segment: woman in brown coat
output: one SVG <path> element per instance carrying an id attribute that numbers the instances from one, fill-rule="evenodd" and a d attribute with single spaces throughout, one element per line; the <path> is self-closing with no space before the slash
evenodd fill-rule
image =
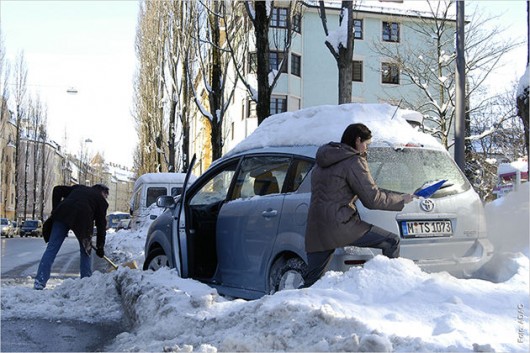
<path id="1" fill-rule="evenodd" d="M 371 131 L 363 124 L 351 124 L 345 129 L 340 143 L 332 142 L 320 147 L 316 155 L 316 165 L 311 175 L 312 190 L 305 241 L 305 246 L 308 258 L 308 269 L 304 281 L 304 287 L 309 287 L 322 276 L 336 248 L 347 246 L 370 247 L 382 249 L 383 255 L 392 258 L 399 257 L 400 236 L 360 220 L 354 201 L 360 199 L 364 206 L 370 209 L 397 211 L 402 210 L 405 203 L 412 201 L 413 195 L 383 190 L 378 188 L 370 173 L 366 157 L 366 150 L 371 141 Z"/>

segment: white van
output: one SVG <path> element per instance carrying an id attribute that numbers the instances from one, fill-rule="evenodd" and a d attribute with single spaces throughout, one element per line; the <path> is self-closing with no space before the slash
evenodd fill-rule
<path id="1" fill-rule="evenodd" d="M 183 184 L 186 174 L 184 173 L 146 173 L 138 178 L 135 183 L 132 196 L 130 201 L 131 227 L 133 230 L 138 228 L 148 220 L 156 218 L 157 212 L 151 215 L 150 206 L 155 203 L 158 197 L 164 195 L 176 196 L 181 194 Z M 197 178 L 190 175 L 190 182 Z"/>

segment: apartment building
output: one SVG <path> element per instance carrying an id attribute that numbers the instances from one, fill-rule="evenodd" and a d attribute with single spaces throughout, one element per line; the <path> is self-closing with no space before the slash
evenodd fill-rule
<path id="1" fill-rule="evenodd" d="M 400 50 L 400 48 L 433 45 L 432 49 L 437 50 L 433 43 L 426 43 L 424 38 L 414 28 L 433 17 L 429 11 L 419 12 L 410 10 L 417 7 L 422 3 L 409 1 L 388 2 L 380 1 L 365 1 L 354 6 L 354 44 L 352 86 L 352 102 L 367 103 L 389 103 L 398 106 L 405 96 L 410 100 L 421 99 L 419 89 L 408 81 L 407 77 L 401 74 L 396 58 L 381 54 L 385 48 Z M 296 18 L 295 31 L 290 48 L 287 52 L 276 51 L 271 46 L 270 61 L 270 69 L 280 71 L 281 75 L 273 91 L 270 109 L 271 114 L 297 110 L 319 105 L 338 104 L 338 70 L 336 61 L 325 44 L 326 38 L 319 13 L 319 1 L 304 1 L 300 16 Z M 255 103 L 250 100 L 246 88 L 240 84 L 236 90 L 223 123 L 224 153 L 228 151 L 253 131 L 257 126 Z M 273 36 L 274 31 L 287 26 L 289 8 L 281 8 L 281 2 L 275 2 L 277 7 L 273 8 L 269 34 Z M 331 32 L 336 31 L 339 23 L 340 2 L 326 2 L 327 24 Z M 191 138 L 196 141 L 205 139 L 198 137 L 199 132 L 205 133 L 204 123 L 192 122 Z M 195 144 L 190 147 L 192 153 L 207 155 L 208 145 Z M 448 39 L 447 50 L 452 52 L 454 42 Z"/>

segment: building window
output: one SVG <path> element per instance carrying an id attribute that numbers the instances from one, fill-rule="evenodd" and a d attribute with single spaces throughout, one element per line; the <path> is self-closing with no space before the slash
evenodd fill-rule
<path id="1" fill-rule="evenodd" d="M 358 61 L 354 60 L 353 62 L 352 69 L 352 81 L 357 82 L 363 82 L 363 61 Z"/>
<path id="2" fill-rule="evenodd" d="M 301 56 L 293 53 L 291 55 L 291 74 L 292 74 L 299 77 L 301 76 Z"/>
<path id="3" fill-rule="evenodd" d="M 256 109 L 256 102 L 249 99 L 247 101 L 247 117 L 255 117 L 257 116 Z"/>
<path id="4" fill-rule="evenodd" d="M 293 31 L 298 32 L 296 33 L 301 33 L 301 26 L 302 24 L 301 19 L 301 15 L 299 12 L 295 14 L 292 19 L 292 27 Z"/>
<path id="5" fill-rule="evenodd" d="M 398 42 L 400 41 L 399 30 L 399 23 L 393 22 L 382 22 L 382 37 L 383 41 L 388 42 Z"/>
<path id="6" fill-rule="evenodd" d="M 249 53 L 249 65 L 248 72 L 252 74 L 257 72 L 257 54 L 256 52 L 253 52 Z"/>
<path id="7" fill-rule="evenodd" d="M 271 71 L 275 70 L 279 71 L 283 73 L 287 73 L 287 67 L 286 63 L 284 59 L 285 56 L 283 52 L 279 52 L 271 51 L 269 55 L 269 59 L 270 63 L 269 62 L 270 69 Z M 281 69 L 280 67 L 281 64 Z"/>
<path id="8" fill-rule="evenodd" d="M 288 8 L 276 7 L 275 6 L 272 10 L 271 18 L 270 23 L 270 27 L 275 28 L 287 28 L 288 20 Z"/>
<path id="9" fill-rule="evenodd" d="M 362 40 L 363 38 L 363 20 L 357 19 L 355 19 L 354 22 L 354 39 L 358 39 Z"/>
<path id="10" fill-rule="evenodd" d="M 382 63 L 381 69 L 382 77 L 382 83 L 387 84 L 398 84 L 400 83 L 399 74 L 399 69 L 397 65 L 396 64 L 388 63 Z"/>
<path id="11" fill-rule="evenodd" d="M 285 96 L 275 96 L 271 97 L 270 109 L 270 113 L 271 115 L 280 113 L 288 111 L 287 110 L 287 97 Z"/>
<path id="12" fill-rule="evenodd" d="M 234 140 L 235 136 L 235 126 L 234 122 L 231 122 L 231 140 Z"/>

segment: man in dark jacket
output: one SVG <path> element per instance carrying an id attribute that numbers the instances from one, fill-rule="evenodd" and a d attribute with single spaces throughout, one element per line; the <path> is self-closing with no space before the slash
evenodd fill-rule
<path id="1" fill-rule="evenodd" d="M 305 240 L 305 246 L 308 258 L 308 266 L 307 273 L 304 279 L 304 287 L 309 287 L 322 276 L 336 248 L 347 246 L 370 247 L 382 249 L 382 254 L 392 258 L 399 257 L 399 250 L 400 236 L 360 220 L 354 201 L 359 199 L 366 208 L 374 209 L 398 211 L 403 209 L 405 203 L 412 201 L 413 195 L 405 194 L 379 189 L 372 178 L 366 158 L 366 150 L 371 141 L 371 131 L 364 124 L 352 124 L 347 127 L 342 136 L 341 143 L 331 142 L 320 147 L 316 155 L 316 164 L 311 177 L 311 196 Z"/>
<path id="2" fill-rule="evenodd" d="M 96 253 L 99 257 L 103 257 L 106 233 L 106 215 L 108 204 L 106 200 L 110 189 L 102 184 L 97 184 L 91 187 L 81 185 L 67 186 L 54 186 L 52 197 L 52 213 L 43 231 L 44 238 L 48 240 L 48 245 L 41 259 L 34 284 L 34 289 L 41 290 L 45 287 L 50 275 L 52 265 L 59 250 L 70 229 L 74 232 L 79 242 L 80 248 L 80 272 L 81 278 L 91 276 L 92 272 L 90 255 L 92 244 L 93 226 L 95 221 L 97 230 Z"/>

